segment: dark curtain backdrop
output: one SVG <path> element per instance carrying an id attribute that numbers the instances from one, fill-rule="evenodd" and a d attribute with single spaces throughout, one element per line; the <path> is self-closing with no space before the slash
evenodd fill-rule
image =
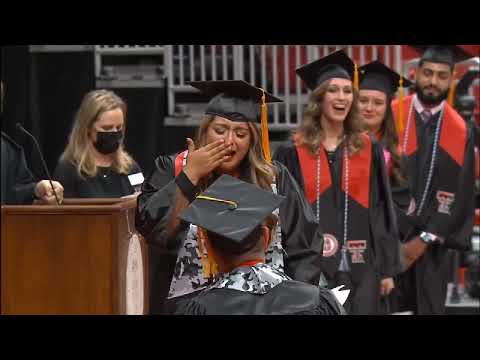
<path id="1" fill-rule="evenodd" d="M 18 121 L 37 138 L 51 174 L 66 144 L 75 112 L 84 94 L 94 88 L 94 61 L 93 52 L 50 53 L 29 53 L 27 44 L 20 46 L 8 46 L 5 50 L 5 131 L 24 147 L 29 166 L 38 177 L 45 178 L 46 174 L 41 165 L 40 157 L 36 151 L 31 140 L 14 129 Z"/>
<path id="2" fill-rule="evenodd" d="M 67 143 L 75 112 L 78 108 L 84 95 L 95 87 L 93 52 L 49 53 L 29 53 L 28 45 L 4 46 L 2 63 L 5 89 L 4 106 L 5 117 L 2 123 L 2 129 L 24 147 L 28 163 L 35 175 L 40 178 L 45 178 L 46 174 L 41 165 L 40 159 L 30 140 L 15 129 L 15 124 L 19 122 L 36 137 L 39 142 L 49 170 L 53 172 L 59 157 Z M 195 128 L 189 127 L 164 127 L 164 118 L 166 114 L 166 91 L 162 88 L 119 88 L 113 90 L 126 101 L 128 108 L 127 133 L 125 141 L 126 148 L 140 165 L 146 176 L 151 169 L 154 158 L 160 154 L 167 154 L 185 149 L 185 138 L 194 136 Z"/>

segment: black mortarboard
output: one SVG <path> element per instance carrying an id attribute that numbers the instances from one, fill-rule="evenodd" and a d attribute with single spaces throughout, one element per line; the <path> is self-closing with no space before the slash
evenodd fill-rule
<path id="1" fill-rule="evenodd" d="M 421 60 L 426 61 L 437 63 L 444 63 L 452 66 L 459 62 L 461 62 L 473 57 L 473 55 L 464 50 L 462 47 L 455 45 L 410 45 L 418 51 L 422 53 Z"/>
<path id="2" fill-rule="evenodd" d="M 242 80 L 226 80 L 224 81 L 201 81 L 189 82 L 190 85 L 198 89 L 205 94 L 212 97 L 205 112 L 206 114 L 217 115 L 228 119 L 232 121 L 238 121 L 243 122 L 247 121 L 260 122 L 259 118 L 262 101 L 262 97 L 263 93 L 262 89 L 253 86 Z M 265 103 L 282 102 L 282 100 L 266 92 L 265 93 Z"/>
<path id="3" fill-rule="evenodd" d="M 412 83 L 407 79 L 391 69 L 378 60 L 376 60 L 359 68 L 360 86 L 359 85 L 360 90 L 377 90 L 383 92 L 390 97 L 395 93 L 400 85 L 400 80 L 402 77 L 402 87 L 409 87 Z"/>
<path id="4" fill-rule="evenodd" d="M 180 214 L 180 218 L 185 221 L 196 225 L 208 231 L 220 236 L 222 241 L 221 248 L 232 253 L 240 253 L 251 248 L 258 239 L 252 239 L 248 236 L 261 224 L 263 220 L 275 210 L 285 198 L 284 197 L 262 189 L 257 186 L 224 174 L 220 177 L 205 191 L 201 194 Z"/>
<path id="5" fill-rule="evenodd" d="M 353 79 L 354 71 L 355 67 L 354 63 L 342 49 L 335 52 L 315 61 L 296 69 L 297 75 L 305 82 L 309 89 L 314 90 L 325 81 L 334 78 Z"/>

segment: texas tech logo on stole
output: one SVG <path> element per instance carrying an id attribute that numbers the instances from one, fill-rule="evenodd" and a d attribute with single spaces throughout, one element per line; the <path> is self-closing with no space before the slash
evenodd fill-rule
<path id="1" fill-rule="evenodd" d="M 438 202 L 439 206 L 438 207 L 438 212 L 444 214 L 451 215 L 450 211 L 451 209 L 451 204 L 454 202 L 455 198 L 455 194 L 443 191 L 437 191 L 436 198 Z"/>
<path id="2" fill-rule="evenodd" d="M 367 247 L 366 242 L 365 240 L 349 240 L 351 241 L 347 241 L 347 250 L 350 252 L 351 256 L 351 262 L 354 263 L 365 263 L 364 255 L 363 254 Z"/>
<path id="3" fill-rule="evenodd" d="M 339 247 L 337 239 L 331 234 L 324 233 L 324 238 L 323 257 L 329 257 L 333 256 L 337 252 Z"/>

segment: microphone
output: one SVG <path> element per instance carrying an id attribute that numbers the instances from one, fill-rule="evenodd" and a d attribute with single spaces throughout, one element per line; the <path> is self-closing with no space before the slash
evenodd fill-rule
<path id="1" fill-rule="evenodd" d="M 52 179 L 49 172 L 45 161 L 41 151 L 38 143 L 35 137 L 23 127 L 20 123 L 16 123 L 16 127 L 21 131 L 29 136 L 33 141 L 36 147 L 41 159 L 43 166 L 44 169 L 47 175 L 55 197 L 57 204 L 60 205 L 60 202 L 57 195 L 53 185 Z"/>

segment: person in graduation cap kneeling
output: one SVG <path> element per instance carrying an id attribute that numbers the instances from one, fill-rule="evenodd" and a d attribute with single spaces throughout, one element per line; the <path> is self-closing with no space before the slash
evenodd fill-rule
<path id="1" fill-rule="evenodd" d="M 401 232 L 407 234 L 405 245 L 407 262 L 411 265 L 409 270 L 399 276 L 397 282 L 398 286 L 394 293 L 399 311 L 409 310 L 421 315 L 444 314 L 450 263 L 449 249 L 468 250 L 474 221 L 474 133 L 451 105 L 453 97 L 453 78 L 455 64 L 472 57 L 459 46 L 443 45 L 432 46 L 414 46 L 423 52 L 416 73 L 415 94 L 407 97 L 402 102 L 395 100 L 392 105 L 396 121 L 400 124 L 400 144 L 402 153 L 406 156 L 409 183 L 415 202 L 415 208 Z"/>
<path id="2" fill-rule="evenodd" d="M 253 184 L 257 187 L 285 196 L 286 200 L 274 212 L 280 220 L 274 232 L 274 238 L 267 249 L 266 262 L 296 280 L 318 285 L 320 274 L 320 266 L 323 244 L 323 236 L 310 207 L 295 181 L 283 165 L 271 161 L 270 157 L 266 119 L 266 103 L 282 101 L 243 81 L 223 81 L 194 82 L 190 84 L 211 97 L 199 128 L 196 141 L 187 138 L 188 150 L 169 156 L 159 156 L 155 161 L 154 169 L 143 185 L 137 208 L 136 226 L 149 242 L 150 284 L 150 314 L 173 313 L 180 302 L 194 296 L 199 291 L 215 282 L 218 271 L 216 264 L 209 255 L 205 245 L 205 235 L 199 226 L 178 219 L 178 215 L 194 200 L 196 195 L 205 189 L 222 174 L 227 174 Z M 262 118 L 262 130 L 256 123 Z"/>
<path id="3" fill-rule="evenodd" d="M 374 139 L 365 134 L 358 112 L 356 91 L 358 75 L 355 63 L 341 50 L 297 69 L 297 73 L 312 91 L 295 143 L 282 145 L 278 148 L 274 158 L 285 164 L 304 191 L 325 233 L 322 267 L 322 282 L 329 287 L 344 285 L 352 291 L 345 305 L 347 313 L 355 315 L 379 314 L 384 311 L 381 301 L 382 296 L 388 294 L 393 288 L 393 277 L 402 270 L 399 253 L 400 248 L 391 192 L 382 146 Z"/>
<path id="4" fill-rule="evenodd" d="M 345 311 L 331 290 L 292 280 L 281 271 L 265 261 L 265 253 L 272 238 L 277 217 L 272 213 L 286 198 L 253 185 L 224 174 L 200 195 L 179 216 L 183 221 L 197 225 L 205 231 L 206 246 L 208 253 L 218 265 L 220 275 L 217 281 L 177 309 L 176 314 L 193 315 L 345 315 Z"/>

